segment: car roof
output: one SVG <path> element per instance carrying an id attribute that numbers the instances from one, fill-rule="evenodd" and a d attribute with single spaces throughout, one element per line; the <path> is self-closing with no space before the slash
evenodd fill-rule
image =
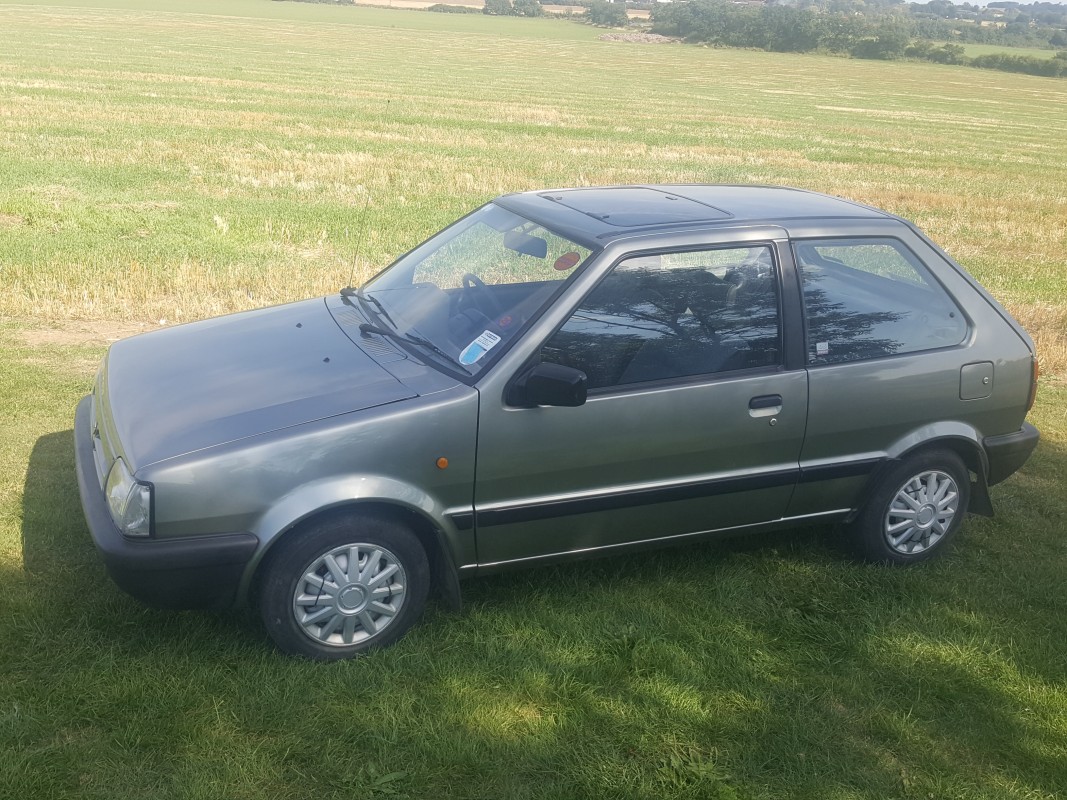
<path id="1" fill-rule="evenodd" d="M 755 224 L 779 224 L 791 220 L 842 219 L 897 219 L 893 215 L 855 202 L 815 192 L 787 187 L 742 185 L 669 184 L 590 187 L 533 191 L 502 196 L 493 202 L 593 248 L 603 246 L 609 239 L 642 233 Z"/>

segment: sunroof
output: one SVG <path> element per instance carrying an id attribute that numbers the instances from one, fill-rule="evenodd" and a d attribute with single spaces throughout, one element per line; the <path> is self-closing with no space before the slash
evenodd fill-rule
<path id="1" fill-rule="evenodd" d="M 731 218 L 729 213 L 715 207 L 675 194 L 655 189 L 638 187 L 613 188 L 581 189 L 546 193 L 540 196 L 614 226 L 625 227 L 719 220 Z"/>

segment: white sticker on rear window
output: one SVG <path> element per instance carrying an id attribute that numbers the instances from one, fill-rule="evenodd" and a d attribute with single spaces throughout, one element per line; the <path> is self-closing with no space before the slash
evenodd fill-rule
<path id="1" fill-rule="evenodd" d="M 816 356 L 826 356 L 829 352 L 829 346 L 828 342 L 816 342 Z"/>
<path id="2" fill-rule="evenodd" d="M 501 337 L 489 330 L 485 330 L 460 353 L 459 362 L 465 365 L 472 365 L 482 358 L 485 354 L 501 341 Z"/>

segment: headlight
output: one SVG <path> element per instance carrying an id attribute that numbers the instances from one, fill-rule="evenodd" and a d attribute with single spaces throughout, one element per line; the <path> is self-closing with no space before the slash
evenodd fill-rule
<path id="1" fill-rule="evenodd" d="M 122 459 L 118 458 L 114 463 L 109 473 L 105 489 L 109 510 L 116 525 L 125 536 L 143 537 L 150 535 L 151 521 L 151 497 L 152 487 L 135 481 Z"/>

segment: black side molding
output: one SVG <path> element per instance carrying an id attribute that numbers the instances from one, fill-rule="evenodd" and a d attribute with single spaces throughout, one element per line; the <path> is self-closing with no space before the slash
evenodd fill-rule
<path id="1" fill-rule="evenodd" d="M 459 512 L 448 515 L 451 520 L 457 529 L 462 531 L 471 530 L 474 526 L 474 511 L 466 511 L 464 512 Z"/>
<path id="2" fill-rule="evenodd" d="M 799 476 L 799 469 L 786 469 L 743 477 L 716 479 L 683 485 L 607 493 L 590 497 L 535 503 L 478 511 L 476 517 L 478 527 L 517 523 L 655 504 L 681 501 L 724 494 L 790 485 L 795 484 Z"/>
<path id="3" fill-rule="evenodd" d="M 801 467 L 800 483 L 805 483 L 869 475 L 886 460 L 881 458 L 874 458 L 819 466 Z"/>

